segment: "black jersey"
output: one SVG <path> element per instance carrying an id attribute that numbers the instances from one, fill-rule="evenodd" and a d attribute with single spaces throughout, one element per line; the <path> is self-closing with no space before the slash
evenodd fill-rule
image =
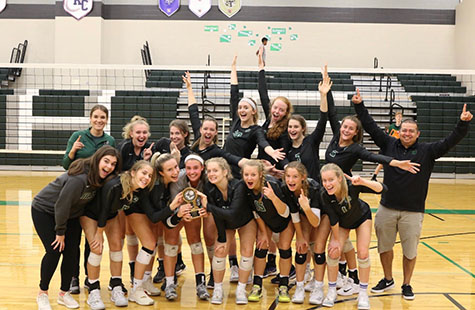
<path id="1" fill-rule="evenodd" d="M 321 204 L 320 191 L 320 184 L 316 181 L 308 177 L 308 188 L 307 197 L 309 201 L 310 208 L 314 209 L 314 213 L 320 218 L 319 214 L 321 213 L 321 208 L 322 208 Z M 302 215 L 305 216 L 305 212 L 300 205 L 298 199 L 299 197 L 295 196 L 295 194 L 289 190 L 286 184 L 282 184 L 282 192 L 284 196 L 284 201 L 289 207 L 293 222 L 297 222 L 293 217 L 298 216 Z"/>
<path id="2" fill-rule="evenodd" d="M 263 148 L 269 146 L 264 133 L 261 127 L 256 124 L 246 128 L 241 127 L 241 122 L 237 112 L 239 100 L 239 90 L 238 85 L 231 85 L 231 106 L 232 122 L 229 133 L 226 139 L 224 150 L 239 157 L 250 158 L 257 144 L 258 145 Z M 239 168 L 234 165 L 231 165 L 234 178 L 241 178 Z"/>
<path id="3" fill-rule="evenodd" d="M 167 220 L 174 213 L 169 206 L 171 198 L 169 189 L 164 184 L 160 182 L 156 182 L 152 190 L 149 194 L 149 199 L 150 203 L 143 206 L 145 213 L 150 220 L 154 223 L 161 221 L 167 225 L 168 225 Z"/>
<path id="4" fill-rule="evenodd" d="M 227 199 L 224 199 L 220 190 L 213 184 L 206 182 L 204 189 L 204 192 L 208 199 L 208 206 L 207 210 L 213 214 L 218 233 L 218 241 L 222 243 L 226 243 L 226 229 L 237 229 L 245 225 L 254 218 L 253 217 L 251 210 L 246 206 L 236 204 L 232 204 L 233 199 L 237 186 L 240 182 L 234 178 L 228 181 L 227 195 Z"/>
<path id="5" fill-rule="evenodd" d="M 150 143 L 146 142 L 144 146 L 141 149 L 140 154 L 136 155 L 134 150 L 134 146 L 131 139 L 126 139 L 121 142 L 117 147 L 120 153 L 122 162 L 122 171 L 126 171 L 130 169 L 133 165 L 136 162 L 144 159 L 143 154 L 143 153 L 145 149 L 150 147 Z"/>
<path id="6" fill-rule="evenodd" d="M 329 216 L 331 227 L 338 223 L 340 227 L 351 229 L 356 228 L 367 219 L 371 219 L 371 211 L 369 205 L 358 197 L 360 193 L 371 193 L 380 194 L 388 189 L 383 183 L 383 188 L 382 192 L 376 192 L 365 186 L 354 186 L 348 180 L 348 199 L 346 199 L 340 203 L 334 195 L 329 195 L 323 187 L 321 190 L 321 198 L 324 212 Z"/>
<path id="7" fill-rule="evenodd" d="M 101 189 L 99 193 L 100 204 L 100 208 L 93 210 L 87 208 L 85 214 L 90 217 L 97 220 L 98 224 L 98 227 L 105 227 L 107 220 L 112 218 L 116 216 L 118 212 L 126 203 L 121 200 L 122 192 L 122 186 L 120 180 L 120 176 L 116 176 L 116 177 L 108 181 Z"/>
<path id="8" fill-rule="evenodd" d="M 159 152 L 163 154 L 164 153 L 170 153 L 170 144 L 171 140 L 168 138 L 164 137 L 155 142 L 154 147 L 153 145 L 152 152 L 154 153 Z M 179 168 L 182 169 L 186 166 L 185 165 L 184 161 L 187 155 L 188 156 L 191 152 L 191 151 L 189 147 L 185 145 L 180 151 L 181 156 L 180 159 Z"/>

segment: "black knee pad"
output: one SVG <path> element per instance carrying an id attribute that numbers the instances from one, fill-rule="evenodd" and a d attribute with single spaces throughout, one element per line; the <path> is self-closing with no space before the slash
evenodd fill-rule
<path id="1" fill-rule="evenodd" d="M 298 253 L 296 253 L 295 256 L 295 260 L 296 264 L 302 265 L 305 264 L 307 257 L 307 253 L 302 254 Z"/>
<path id="2" fill-rule="evenodd" d="M 291 258 L 292 254 L 292 251 L 290 247 L 289 249 L 283 250 L 284 249 L 279 249 L 279 254 L 282 259 L 287 259 Z"/>
<path id="3" fill-rule="evenodd" d="M 326 256 L 324 251 L 323 253 L 314 253 L 314 259 L 317 265 L 321 265 L 325 264 L 326 260 Z"/>
<path id="4" fill-rule="evenodd" d="M 255 252 L 255 257 L 262 259 L 266 258 L 268 250 L 269 249 L 257 249 L 256 247 Z"/>

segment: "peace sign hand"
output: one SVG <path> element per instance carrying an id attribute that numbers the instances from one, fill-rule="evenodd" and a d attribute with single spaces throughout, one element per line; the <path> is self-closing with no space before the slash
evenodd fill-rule
<path id="1" fill-rule="evenodd" d="M 353 95 L 352 99 L 351 99 L 354 104 L 360 104 L 363 100 L 361 94 L 360 96 L 360 92 L 358 88 L 356 89 L 357 93 L 354 95 Z"/>
<path id="2" fill-rule="evenodd" d="M 149 147 L 144 149 L 143 154 L 143 156 L 144 160 L 149 161 L 151 157 L 153 154 L 152 147 L 153 149 L 154 143 L 152 143 Z"/>
<path id="3" fill-rule="evenodd" d="M 467 104 L 464 104 L 463 110 L 460 116 L 460 119 L 463 121 L 471 121 L 473 117 L 472 113 L 469 111 L 467 111 Z"/>

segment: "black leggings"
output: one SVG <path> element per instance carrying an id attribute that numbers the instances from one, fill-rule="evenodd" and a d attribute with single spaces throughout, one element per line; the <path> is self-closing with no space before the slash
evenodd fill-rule
<path id="1" fill-rule="evenodd" d="M 74 264 L 77 263 L 78 250 L 81 238 L 81 227 L 78 218 L 68 220 L 65 235 L 65 246 L 63 252 L 59 252 L 58 247 L 55 251 L 51 245 L 56 238 L 55 224 L 55 220 L 54 216 L 37 210 L 32 207 L 32 218 L 36 231 L 42 242 L 46 252 L 41 262 L 40 283 L 40 289 L 46 291 L 48 290 L 51 279 L 57 267 L 61 255 L 63 255 L 63 259 L 61 265 L 61 285 L 60 289 L 63 291 L 69 291 L 70 284 L 73 273 Z"/>

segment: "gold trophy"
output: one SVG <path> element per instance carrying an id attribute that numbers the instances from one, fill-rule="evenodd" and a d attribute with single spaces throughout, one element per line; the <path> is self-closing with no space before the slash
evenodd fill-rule
<path id="1" fill-rule="evenodd" d="M 196 218 L 200 217 L 200 210 L 201 208 L 198 202 L 199 196 L 196 189 L 195 189 L 191 187 L 188 187 L 183 190 L 183 200 L 187 203 L 191 204 L 192 207 L 190 211 L 190 214 L 192 218 Z"/>

